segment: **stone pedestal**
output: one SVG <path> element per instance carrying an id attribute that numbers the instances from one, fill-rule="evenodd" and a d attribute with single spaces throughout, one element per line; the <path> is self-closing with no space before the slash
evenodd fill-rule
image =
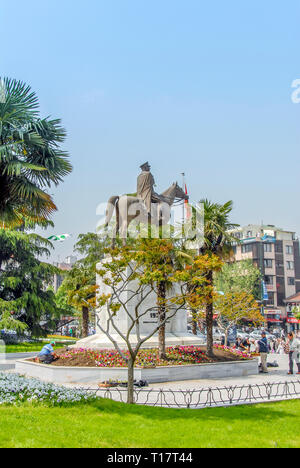
<path id="1" fill-rule="evenodd" d="M 187 321 L 188 313 L 186 309 L 180 309 L 173 318 L 169 319 L 166 324 L 166 346 L 185 345 L 199 345 L 201 341 L 197 337 L 187 332 Z M 157 325 L 156 295 L 152 291 L 143 302 L 139 308 L 139 315 L 145 313 L 140 320 L 140 333 L 142 338 L 148 335 Z M 78 348 L 101 349 L 112 349 L 114 346 L 107 336 L 101 332 L 96 319 L 96 334 L 84 339 L 80 340 L 73 347 Z M 138 282 L 132 281 L 128 289 L 121 294 L 123 302 L 127 301 L 127 307 L 131 315 L 134 315 L 135 306 L 140 300 L 142 296 L 134 294 L 138 289 Z M 118 312 L 114 320 L 115 324 L 122 333 L 126 334 L 132 322 L 125 310 L 122 307 Z M 105 306 L 97 310 L 97 318 L 100 322 L 102 328 L 106 328 L 106 324 L 108 319 L 108 314 Z M 158 332 L 143 344 L 142 348 L 153 348 L 158 346 Z M 99 287 L 98 294 L 110 294 L 110 288 L 104 284 L 101 277 L 97 275 L 97 283 Z M 122 349 L 126 349 L 126 344 L 119 334 L 113 332 L 111 327 L 110 332 L 113 338 Z M 134 328 L 130 336 L 130 341 L 134 347 L 137 342 L 136 331 Z M 168 293 L 170 297 L 175 296 L 178 286 L 174 285 L 174 289 Z M 97 268 L 100 269 L 102 264 L 100 263 Z M 102 261 L 105 262 L 109 261 L 109 258 Z M 148 292 L 143 290 L 144 295 Z"/>

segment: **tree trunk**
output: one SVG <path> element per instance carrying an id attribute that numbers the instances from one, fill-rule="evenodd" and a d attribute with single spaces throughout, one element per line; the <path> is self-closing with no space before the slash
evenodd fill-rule
<path id="1" fill-rule="evenodd" d="M 166 296 L 166 285 L 165 281 L 161 281 L 159 284 L 158 289 L 158 317 L 159 323 L 163 323 L 166 317 L 166 309 L 164 303 Z M 164 322 L 164 324 L 160 326 L 158 335 L 159 347 L 159 359 L 166 359 L 166 348 L 165 331 L 166 327 Z"/>
<path id="2" fill-rule="evenodd" d="M 127 403 L 130 404 L 134 404 L 134 368 L 135 358 L 131 357 L 130 357 L 128 361 L 128 382 L 127 399 Z"/>
<path id="3" fill-rule="evenodd" d="M 208 302 L 206 306 L 206 315 L 207 337 L 207 355 L 210 357 L 214 357 L 213 344 L 213 300 L 212 293 L 211 291 L 208 298 Z M 207 283 L 209 287 L 213 288 L 213 272 L 209 272 L 206 276 Z"/>
<path id="4" fill-rule="evenodd" d="M 224 342 L 225 346 L 228 346 L 228 331 L 226 328 L 225 335 L 225 344 Z"/>
<path id="5" fill-rule="evenodd" d="M 195 335 L 197 335 L 197 312 L 196 310 L 191 308 L 192 324 L 192 333 Z M 195 293 L 196 289 L 197 288 L 193 285 L 188 284 L 188 292 L 191 293 Z"/>
<path id="6" fill-rule="evenodd" d="M 195 335 L 197 335 L 197 319 L 195 318 L 194 317 L 192 312 L 193 319 L 192 322 L 192 333 Z"/>
<path id="7" fill-rule="evenodd" d="M 165 332 L 165 325 L 162 325 L 159 330 L 159 359 L 166 359 L 166 351 Z M 163 315 L 162 316 L 161 314 L 160 319 L 163 320 Z"/>
<path id="8" fill-rule="evenodd" d="M 88 336 L 89 318 L 89 310 L 87 307 L 83 306 L 82 309 L 82 334 L 83 338 L 89 337 Z"/>

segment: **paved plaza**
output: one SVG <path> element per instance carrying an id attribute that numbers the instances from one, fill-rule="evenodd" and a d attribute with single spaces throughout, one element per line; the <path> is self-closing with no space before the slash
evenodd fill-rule
<path id="1" fill-rule="evenodd" d="M 159 383 L 153 383 L 141 388 L 136 387 L 135 400 L 139 404 L 180 408 L 201 408 L 209 406 L 225 406 L 237 404 L 259 403 L 269 401 L 277 401 L 287 399 L 299 398 L 300 392 L 300 380 L 298 375 L 288 375 L 288 355 L 269 354 L 268 362 L 272 363 L 276 361 L 280 367 L 269 367 L 269 373 L 242 377 L 190 380 Z M 63 385 L 69 388 L 84 388 L 88 390 L 97 391 L 98 397 L 111 398 L 118 401 L 126 402 L 128 390 L 124 387 L 105 389 L 98 389 L 99 379 L 85 384 L 76 382 Z M 11 366 L 3 370 L 9 372 L 15 372 L 14 367 L 15 360 L 25 355 L 8 355 L 6 363 Z"/>
<path id="2" fill-rule="evenodd" d="M 150 387 L 166 389 L 176 389 L 187 390 L 203 388 L 216 387 L 248 385 L 255 385 L 264 384 L 268 382 L 281 382 L 293 380 L 300 380 L 300 376 L 294 375 L 288 375 L 289 365 L 289 360 L 288 355 L 268 354 L 268 362 L 273 363 L 271 362 L 277 361 L 279 368 L 269 368 L 269 373 L 235 378 L 210 379 L 206 380 L 205 379 L 188 381 L 182 381 L 150 384 Z"/>
<path id="3" fill-rule="evenodd" d="M 268 362 L 277 362 L 279 366 L 278 368 L 271 367 L 268 374 L 260 374 L 251 376 L 214 379 L 187 380 L 161 383 L 151 383 L 148 387 L 155 389 L 174 390 L 176 389 L 187 390 L 203 388 L 226 386 L 245 385 L 252 385 L 263 384 L 267 382 L 281 382 L 293 380 L 300 380 L 298 375 L 288 375 L 289 365 L 289 360 L 288 355 L 270 354 L 268 356 Z M 1 355 L 0 363 L 9 363 L 12 370 L 16 361 L 16 360 L 34 356 L 38 353 L 20 353 L 16 354 L 11 354 Z M 72 383 L 70 386 L 96 387 L 100 381 L 91 381 L 90 383 L 84 384 Z"/>

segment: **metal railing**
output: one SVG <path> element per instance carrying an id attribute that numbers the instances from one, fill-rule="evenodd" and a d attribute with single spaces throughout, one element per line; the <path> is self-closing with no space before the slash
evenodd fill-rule
<path id="1" fill-rule="evenodd" d="M 225 387 L 206 388 L 191 390 L 178 390 L 148 389 L 143 388 L 134 390 L 134 397 L 135 403 L 141 405 L 174 408 L 182 408 L 201 409 L 209 407 L 219 407 L 240 405 L 296 399 L 300 399 L 300 380 L 282 382 L 247 385 L 240 385 Z M 99 397 L 121 402 L 127 403 L 127 388 L 116 387 L 118 388 L 106 388 L 100 389 L 90 388 L 84 389 L 90 393 L 94 393 Z"/>

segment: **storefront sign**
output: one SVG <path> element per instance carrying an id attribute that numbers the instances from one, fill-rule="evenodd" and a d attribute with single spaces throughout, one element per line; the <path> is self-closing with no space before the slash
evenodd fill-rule
<path id="1" fill-rule="evenodd" d="M 300 320 L 299 320 L 295 318 L 287 318 L 287 323 L 298 324 L 300 324 Z"/>
<path id="2" fill-rule="evenodd" d="M 280 317 L 282 313 L 281 310 L 271 309 L 264 309 L 264 314 L 267 315 L 280 315 Z"/>

